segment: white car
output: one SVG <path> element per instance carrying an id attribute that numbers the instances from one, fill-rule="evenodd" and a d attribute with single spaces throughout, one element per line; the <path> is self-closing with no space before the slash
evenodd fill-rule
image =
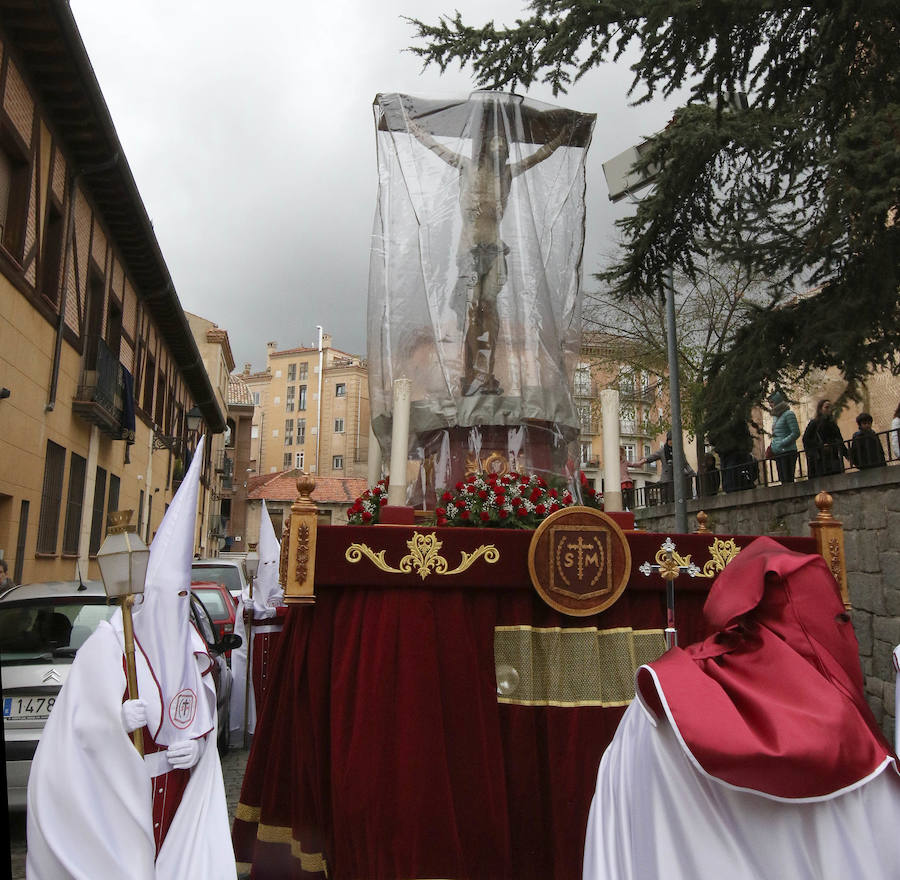
<path id="1" fill-rule="evenodd" d="M 2 697 L 9 809 L 25 810 L 27 787 L 31 764 L 43 727 L 68 673 L 77 650 L 91 634 L 101 620 L 108 619 L 116 608 L 108 603 L 101 581 L 89 581 L 82 583 L 69 581 L 31 584 L 10 588 L 0 599 L 0 662 L 2 666 Z"/>
<path id="2" fill-rule="evenodd" d="M 117 606 L 109 603 L 101 581 L 39 583 L 13 587 L 0 596 L 0 662 L 2 666 L 2 697 L 6 760 L 8 802 L 10 810 L 24 810 L 31 764 L 45 723 L 69 671 L 77 650 L 92 633 L 100 621 L 110 617 Z M 192 621 L 205 642 L 214 664 L 212 674 L 216 686 L 220 751 L 227 750 L 229 725 L 228 712 L 233 677 L 223 655 L 241 644 L 241 638 L 230 633 L 219 640 L 213 623 L 202 603 L 192 595 L 191 600 Z"/>
<path id="3" fill-rule="evenodd" d="M 192 581 L 216 582 L 223 584 L 232 596 L 236 604 L 247 584 L 247 579 L 243 559 L 239 558 L 218 558 L 195 559 L 192 563 Z"/>

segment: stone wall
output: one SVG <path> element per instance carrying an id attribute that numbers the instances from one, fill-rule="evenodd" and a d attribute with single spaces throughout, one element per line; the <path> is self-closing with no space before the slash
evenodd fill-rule
<path id="1" fill-rule="evenodd" d="M 809 536 L 809 524 L 817 515 L 814 498 L 818 492 L 827 491 L 834 497 L 833 515 L 843 523 L 849 588 L 868 702 L 889 740 L 893 741 L 896 710 L 892 650 L 900 641 L 900 466 L 837 475 L 785 485 L 706 497 L 688 502 L 688 520 L 691 531 L 696 528 L 695 514 L 702 509 L 708 514 L 707 528 L 716 533 L 731 534 Z M 674 504 L 635 510 L 637 527 L 656 532 L 674 532 Z"/>

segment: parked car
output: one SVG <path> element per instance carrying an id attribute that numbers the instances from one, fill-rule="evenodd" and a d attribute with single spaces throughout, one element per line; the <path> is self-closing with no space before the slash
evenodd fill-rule
<path id="1" fill-rule="evenodd" d="M 247 579 L 243 559 L 237 558 L 206 558 L 192 561 L 192 581 L 213 581 L 223 584 L 233 598 L 236 604 L 247 584 Z"/>
<path id="2" fill-rule="evenodd" d="M 194 593 L 202 602 L 216 627 L 219 640 L 226 634 L 233 632 L 236 616 L 236 607 L 232 596 L 228 589 L 221 583 L 216 581 L 192 581 L 191 588 Z"/>
<path id="3" fill-rule="evenodd" d="M 77 650 L 101 621 L 109 618 L 116 607 L 109 604 L 101 581 L 31 583 L 11 588 L 0 599 L 0 653 L 8 799 L 10 809 L 24 810 L 31 764 L 43 727 L 69 671 Z"/>
<path id="4" fill-rule="evenodd" d="M 101 581 L 30 583 L 12 588 L 0 596 L 0 662 L 2 666 L 2 696 L 8 803 L 11 810 L 24 810 L 31 764 L 41 733 L 78 650 L 102 620 L 109 619 L 117 606 L 109 603 Z M 212 672 L 217 691 L 218 743 L 220 750 L 227 750 L 231 683 L 231 671 L 222 655 L 240 645 L 240 637 L 230 633 L 221 639 L 209 615 L 200 601 L 192 596 L 191 607 L 192 620 L 203 638 L 214 664 Z"/>
<path id="5" fill-rule="evenodd" d="M 228 750 L 230 729 L 230 697 L 233 684 L 232 673 L 224 655 L 242 644 L 241 637 L 230 632 L 220 638 L 209 612 L 192 591 L 191 600 L 191 611 L 193 623 L 206 644 L 208 652 L 213 661 L 212 674 L 215 685 L 217 702 L 217 743 L 220 754 L 224 755 Z"/>

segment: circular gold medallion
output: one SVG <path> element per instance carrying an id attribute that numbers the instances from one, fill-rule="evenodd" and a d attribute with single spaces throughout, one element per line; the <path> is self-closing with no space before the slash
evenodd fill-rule
<path id="1" fill-rule="evenodd" d="M 562 509 L 548 516 L 536 529 L 529 546 L 528 567 L 534 588 L 548 605 L 568 615 L 585 616 L 599 613 L 613 604 L 624 590 L 629 580 L 631 568 L 631 554 L 626 535 L 614 520 L 602 512 L 591 508 L 577 506 Z"/>

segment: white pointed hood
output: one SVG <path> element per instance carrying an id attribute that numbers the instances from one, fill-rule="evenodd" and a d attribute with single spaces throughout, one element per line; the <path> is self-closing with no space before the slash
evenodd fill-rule
<path id="1" fill-rule="evenodd" d="M 271 519 L 264 500 L 261 507 L 258 549 L 259 561 L 258 573 L 253 586 L 253 598 L 257 617 L 270 615 L 275 607 L 283 604 L 283 590 L 279 583 L 280 543 L 277 539 Z"/>
<path id="2" fill-rule="evenodd" d="M 187 474 L 167 511 L 151 545 L 143 602 L 134 608 L 134 636 L 146 658 L 159 692 L 162 709 L 160 718 L 148 717 L 148 728 L 158 744 L 167 746 L 179 741 L 204 735 L 214 728 L 214 709 L 206 698 L 201 674 L 212 665 L 205 645 L 190 621 L 190 585 L 200 477 L 206 437 L 200 439 Z"/>

